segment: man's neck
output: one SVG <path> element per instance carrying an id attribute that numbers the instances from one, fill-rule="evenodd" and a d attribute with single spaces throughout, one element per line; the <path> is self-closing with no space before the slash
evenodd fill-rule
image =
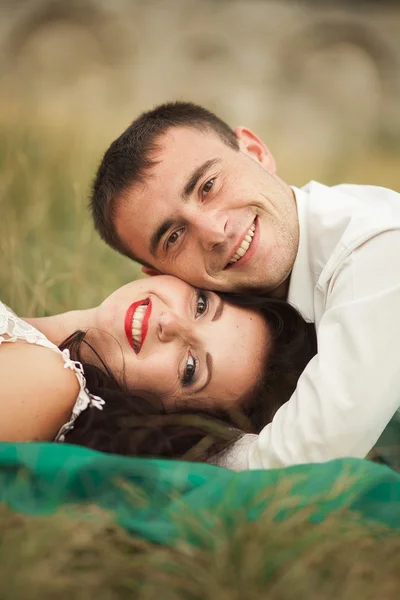
<path id="1" fill-rule="evenodd" d="M 288 296 L 290 281 L 290 274 L 289 277 L 282 282 L 278 287 L 268 293 L 269 296 L 273 298 L 281 299 L 286 301 Z"/>

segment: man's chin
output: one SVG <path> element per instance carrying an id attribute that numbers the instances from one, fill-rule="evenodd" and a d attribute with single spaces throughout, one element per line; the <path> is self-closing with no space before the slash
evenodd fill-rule
<path id="1" fill-rule="evenodd" d="M 253 281 L 247 279 L 245 280 L 237 280 L 224 282 L 223 287 L 221 284 L 219 291 L 223 292 L 234 293 L 248 293 L 257 294 L 265 292 L 265 283 L 257 280 Z"/>
<path id="2" fill-rule="evenodd" d="M 287 296 L 289 284 L 289 277 L 284 276 L 271 281 L 266 272 L 264 277 L 251 278 L 242 273 L 240 278 L 231 278 L 227 279 L 223 282 L 219 283 L 218 287 L 213 288 L 217 291 L 232 293 L 247 293 L 261 295 L 266 295 L 277 298 L 285 299 Z"/>

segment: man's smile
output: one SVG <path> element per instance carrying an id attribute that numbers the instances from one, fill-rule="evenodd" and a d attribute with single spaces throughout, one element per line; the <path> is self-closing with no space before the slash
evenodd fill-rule
<path id="1" fill-rule="evenodd" d="M 259 240 L 259 234 L 258 219 L 257 217 L 248 230 L 245 231 L 240 241 L 236 246 L 227 264 L 224 268 L 224 270 L 238 267 L 247 263 L 254 256 Z"/>
<path id="2" fill-rule="evenodd" d="M 237 262 L 245 255 L 249 248 L 252 242 L 254 236 L 255 226 L 254 221 L 253 223 L 244 236 L 241 241 L 238 245 L 233 255 L 228 262 L 228 265 L 233 264 Z"/>

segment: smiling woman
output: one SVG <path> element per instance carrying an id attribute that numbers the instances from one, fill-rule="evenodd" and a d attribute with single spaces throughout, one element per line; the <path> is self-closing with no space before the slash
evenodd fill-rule
<path id="1" fill-rule="evenodd" d="M 68 441 L 105 451 L 142 456 L 170 456 L 178 458 L 197 447 L 194 458 L 205 460 L 241 434 L 239 428 L 257 433 L 271 419 L 275 411 L 293 392 L 299 375 L 315 351 L 315 334 L 292 307 L 277 300 L 248 297 L 223 297 L 211 292 L 199 290 L 171 276 L 159 276 L 130 283 L 117 290 L 96 308 L 35 319 L 19 319 L 2 304 L 2 321 L 7 324 L 3 341 L 18 343 L 1 345 L 0 364 L 3 369 L 3 386 L 1 438 L 9 440 L 49 440 Z M 10 403 L 10 391 L 18 389 L 21 400 Z M 62 354 L 66 366 L 75 371 L 76 377 L 62 369 L 62 362 L 57 354 Z M 42 369 L 31 368 L 39 360 Z M 202 442 L 200 453 L 197 443 Z"/>
<path id="2" fill-rule="evenodd" d="M 144 302 L 155 303 L 157 308 L 148 318 L 148 329 L 143 342 L 133 360 L 142 361 L 140 366 L 128 356 L 127 361 L 133 366 L 120 371 L 126 387 L 134 390 L 134 394 L 107 401 L 102 412 L 91 410 L 83 414 L 66 437 L 66 441 L 80 444 L 104 451 L 139 456 L 184 457 L 193 460 L 209 460 L 241 436 L 241 430 L 257 433 L 270 421 L 278 408 L 290 398 L 301 372 L 316 350 L 314 329 L 289 305 L 278 300 L 242 295 L 220 297 L 191 287 L 176 278 L 161 276 L 125 286 L 106 300 L 101 307 L 103 326 L 112 327 L 109 315 L 118 320 L 118 306 L 127 293 L 151 294 Z M 66 342 L 75 358 L 89 360 L 87 349 L 82 343 L 83 334 Z M 110 391 L 98 384 L 92 389 L 103 397 Z M 131 304 L 125 316 L 136 320 Z M 183 360 L 174 360 L 176 349 L 183 354 Z M 124 327 L 129 347 L 129 335 Z M 122 309 L 120 320 L 125 317 Z"/>
<path id="3" fill-rule="evenodd" d="M 128 389 L 139 391 L 147 396 L 159 398 L 168 410 L 189 406 L 193 408 L 228 408 L 247 396 L 257 380 L 270 348 L 270 335 L 264 318 L 259 311 L 232 306 L 213 293 L 199 290 L 172 276 L 160 276 L 133 282 L 119 289 L 103 302 L 93 315 L 93 333 L 90 337 L 93 345 L 100 349 L 108 365 L 114 373 L 120 373 L 120 378 Z M 103 336 L 97 331 L 107 331 L 118 342 L 120 352 L 109 339 L 109 335 Z"/>

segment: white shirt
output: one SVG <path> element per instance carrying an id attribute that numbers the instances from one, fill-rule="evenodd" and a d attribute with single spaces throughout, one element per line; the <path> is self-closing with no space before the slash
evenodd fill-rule
<path id="1" fill-rule="evenodd" d="M 312 181 L 302 189 L 293 188 L 297 203 L 300 228 L 299 250 L 291 276 L 288 301 L 298 308 L 305 318 L 317 326 L 318 354 L 312 359 L 299 379 L 296 390 L 288 402 L 279 409 L 274 418 L 258 435 L 246 435 L 217 463 L 235 470 L 278 467 L 309 462 L 319 462 L 346 456 L 365 458 L 400 405 L 400 194 L 387 189 L 369 186 L 342 185 L 331 188 Z"/>

